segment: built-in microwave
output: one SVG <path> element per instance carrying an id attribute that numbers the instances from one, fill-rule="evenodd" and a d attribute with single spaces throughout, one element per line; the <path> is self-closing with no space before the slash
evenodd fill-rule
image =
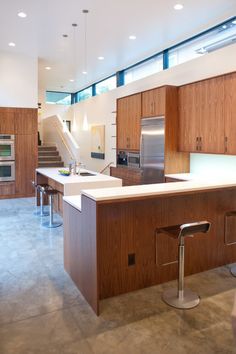
<path id="1" fill-rule="evenodd" d="M 0 161 L 11 160 L 15 160 L 15 136 L 13 135 L 0 134 Z"/>
<path id="2" fill-rule="evenodd" d="M 1 182 L 14 181 L 15 179 L 15 161 L 0 161 L 0 180 Z"/>
<path id="3" fill-rule="evenodd" d="M 127 152 L 123 151 L 119 151 L 117 155 L 117 165 L 120 166 L 127 166 L 128 164 L 128 159 Z"/>
<path id="4" fill-rule="evenodd" d="M 128 167 L 135 168 L 140 168 L 140 153 L 138 152 L 128 152 Z"/>

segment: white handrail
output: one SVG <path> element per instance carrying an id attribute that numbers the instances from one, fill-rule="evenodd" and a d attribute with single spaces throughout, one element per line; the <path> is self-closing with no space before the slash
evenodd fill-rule
<path id="1" fill-rule="evenodd" d="M 70 156 L 71 160 L 76 160 L 75 156 L 74 155 L 71 151 L 66 142 L 63 135 L 60 130 L 57 124 L 55 122 L 54 125 L 62 141 L 62 142 L 64 145 Z"/>

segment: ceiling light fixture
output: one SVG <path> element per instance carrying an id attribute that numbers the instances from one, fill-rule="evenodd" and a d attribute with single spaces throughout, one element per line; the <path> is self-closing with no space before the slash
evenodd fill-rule
<path id="1" fill-rule="evenodd" d="M 61 35 L 65 38 L 68 38 L 68 35 L 66 34 Z"/>
<path id="2" fill-rule="evenodd" d="M 84 23 L 84 67 L 83 74 L 86 75 L 87 73 L 87 16 L 89 12 L 89 10 L 85 9 L 81 11 L 83 12 L 81 13 L 83 13 L 85 18 Z"/>
<path id="3" fill-rule="evenodd" d="M 102 60 L 100 61 L 104 60 L 104 57 L 102 56 L 100 56 L 99 55 L 98 60 Z"/>
<path id="4" fill-rule="evenodd" d="M 175 10 L 182 10 L 183 9 L 183 5 L 178 3 L 179 4 L 175 4 L 174 7 Z"/>
<path id="5" fill-rule="evenodd" d="M 87 75 L 87 72 L 86 71 L 82 71 L 82 74 Z"/>
<path id="6" fill-rule="evenodd" d="M 18 17 L 22 18 L 26 18 L 27 16 L 28 15 L 24 12 L 19 12 L 18 15 Z"/>
<path id="7" fill-rule="evenodd" d="M 134 35 L 130 35 L 129 38 L 131 40 L 135 40 L 136 38 L 136 36 Z"/>
<path id="8" fill-rule="evenodd" d="M 51 70 L 51 67 L 50 66 L 46 66 L 45 69 L 47 70 Z"/>
<path id="9" fill-rule="evenodd" d="M 72 82 L 76 81 L 73 79 L 68 80 L 71 82 Z"/>
<path id="10" fill-rule="evenodd" d="M 15 43 L 14 42 L 10 42 L 7 44 L 11 47 L 15 47 Z"/>

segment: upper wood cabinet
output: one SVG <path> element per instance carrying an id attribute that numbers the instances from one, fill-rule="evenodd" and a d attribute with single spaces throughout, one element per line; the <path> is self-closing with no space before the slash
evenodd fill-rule
<path id="1" fill-rule="evenodd" d="M 0 110 L 0 134 L 33 134 L 37 133 L 38 128 L 37 109 L 25 108 L 5 108 L 1 107 Z"/>
<path id="2" fill-rule="evenodd" d="M 224 124 L 224 77 L 218 77 L 184 86 L 179 88 L 179 147 L 180 151 L 200 152 L 211 153 L 224 153 L 225 149 Z"/>
<path id="3" fill-rule="evenodd" d="M 15 119 L 15 114 L 13 109 L 9 108 L 0 108 L 0 134 L 15 134 L 15 123 L 14 125 Z"/>
<path id="4" fill-rule="evenodd" d="M 37 133 L 38 128 L 37 115 L 37 109 L 17 109 L 15 113 L 15 128 L 16 134 L 33 134 Z"/>
<path id="5" fill-rule="evenodd" d="M 165 113 L 165 96 L 166 98 L 165 91 L 165 87 L 162 87 L 158 88 L 142 92 L 142 117 L 152 117 L 162 115 L 166 114 Z"/>
<path id="6" fill-rule="evenodd" d="M 228 154 L 232 154 L 236 155 L 236 73 L 228 75 L 226 75 L 224 79 L 225 87 L 225 116 L 224 114 L 225 120 L 225 153 Z"/>
<path id="7" fill-rule="evenodd" d="M 141 93 L 129 96 L 117 100 L 117 150 L 139 150 L 140 146 L 140 130 L 141 108 Z"/>

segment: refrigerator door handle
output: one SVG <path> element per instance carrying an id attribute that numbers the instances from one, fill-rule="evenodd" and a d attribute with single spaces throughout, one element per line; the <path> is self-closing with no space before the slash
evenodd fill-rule
<path id="1" fill-rule="evenodd" d="M 142 151 L 143 153 L 142 149 L 143 151 L 143 142 L 142 133 L 141 131 L 140 138 L 140 167 L 142 171 L 143 167 L 143 156 Z"/>

